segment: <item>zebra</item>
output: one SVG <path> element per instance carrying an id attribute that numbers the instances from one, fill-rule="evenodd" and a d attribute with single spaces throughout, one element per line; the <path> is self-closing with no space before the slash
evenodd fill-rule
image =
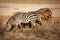
<path id="1" fill-rule="evenodd" d="M 22 28 L 27 28 L 25 27 L 33 28 L 36 24 L 34 23 L 37 23 L 41 25 L 42 25 L 41 20 L 42 15 L 40 14 L 28 12 L 28 13 L 23 12 L 25 13 L 18 12 L 10 18 L 7 22 L 7 31 L 11 31 L 14 27 L 15 26 L 17 25 L 17 27 Z"/>

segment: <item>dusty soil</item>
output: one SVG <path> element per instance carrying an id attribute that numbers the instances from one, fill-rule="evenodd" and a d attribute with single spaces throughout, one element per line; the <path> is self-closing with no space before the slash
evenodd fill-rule
<path id="1" fill-rule="evenodd" d="M 21 29 L 13 30 L 15 29 L 11 30 L 13 31 L 7 32 L 5 28 L 6 26 L 6 24 L 5 24 L 7 20 L 8 20 L 10 16 L 0 16 L 0 40 L 60 40 L 60 18 L 58 17 L 52 17 L 51 20 L 47 21 L 42 21 L 43 25 L 41 26 L 37 25 L 37 28 L 31 29 L 29 28 Z"/>

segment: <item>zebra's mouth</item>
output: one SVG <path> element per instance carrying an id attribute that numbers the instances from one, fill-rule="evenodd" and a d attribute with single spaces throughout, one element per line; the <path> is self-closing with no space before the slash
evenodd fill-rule
<path id="1" fill-rule="evenodd" d="M 21 22 L 21 26 L 24 28 L 27 28 L 25 27 L 30 28 L 31 28 L 32 25 L 31 22 L 25 23 Z"/>

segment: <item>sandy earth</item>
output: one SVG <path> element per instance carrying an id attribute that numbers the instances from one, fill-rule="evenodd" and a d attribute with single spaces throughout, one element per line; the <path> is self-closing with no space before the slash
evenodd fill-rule
<path id="1" fill-rule="evenodd" d="M 5 17 L 0 16 L 0 40 L 60 40 L 60 18 L 58 17 L 52 17 L 51 20 L 47 21 L 44 20 L 43 22 L 42 20 L 42 24 L 44 25 L 40 26 L 37 24 L 37 27 L 33 29 L 28 28 L 22 29 L 17 28 L 17 30 L 15 30 L 13 29 L 12 31 L 8 32 L 5 30 L 6 25 L 5 24 L 9 17 L 5 16 Z"/>

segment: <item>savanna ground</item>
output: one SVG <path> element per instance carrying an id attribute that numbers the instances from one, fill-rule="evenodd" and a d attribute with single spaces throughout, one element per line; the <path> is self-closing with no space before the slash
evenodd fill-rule
<path id="1" fill-rule="evenodd" d="M 42 24 L 44 25 L 40 26 L 38 24 L 38 27 L 34 29 L 27 29 L 29 28 L 23 29 L 19 29 L 19 28 L 16 30 L 13 29 L 12 31 L 8 32 L 7 32 L 5 28 L 7 26 L 5 24 L 7 20 L 9 17 L 10 16 L 0 16 L 0 40 L 60 40 L 60 18 L 58 17 L 52 17 L 51 20 L 47 21 L 42 21 Z"/>

